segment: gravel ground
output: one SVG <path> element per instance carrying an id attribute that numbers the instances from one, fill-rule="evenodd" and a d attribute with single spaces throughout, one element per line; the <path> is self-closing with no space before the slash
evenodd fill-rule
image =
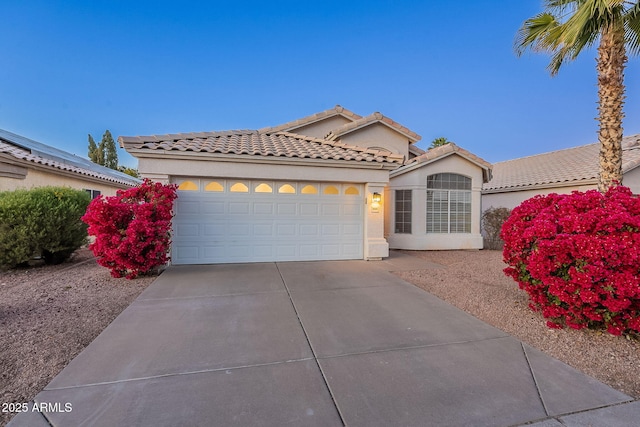
<path id="1" fill-rule="evenodd" d="M 37 266 L 27 269 L 17 269 L 0 273 L 0 385 L 0 404 L 29 402 L 122 311 L 156 278 L 147 276 L 132 280 L 112 278 L 107 269 L 98 265 L 90 251 L 86 248 L 76 251 L 68 262 L 55 266 Z M 0 408 L 0 425 L 6 424 L 15 414 L 7 413 Z"/>
<path id="2" fill-rule="evenodd" d="M 43 266 L 0 273 L 0 404 L 29 402 L 126 307 L 156 278 L 142 277 L 132 281 L 112 278 L 107 269 L 97 265 L 88 249 L 80 249 L 67 263 L 56 266 Z M 439 265 L 427 270 L 397 272 L 398 276 L 428 291 L 486 322 L 549 354 L 629 395 L 640 398 L 640 342 L 593 331 L 555 330 L 547 328 L 542 317 L 528 308 L 527 295 L 510 279 L 504 276 L 501 253 L 497 251 L 460 251 L 406 252 Z M 14 414 L 0 413 L 0 425 L 6 424 Z"/>
<path id="3" fill-rule="evenodd" d="M 401 278 L 429 292 L 526 343 L 635 398 L 640 399 L 640 340 L 613 336 L 609 334 L 590 330 L 549 329 L 542 315 L 529 309 L 527 294 L 519 288 L 516 282 L 505 276 L 502 270 L 506 266 L 502 261 L 501 251 L 477 251 L 408 251 L 404 252 L 443 266 L 443 268 L 395 273 Z"/>

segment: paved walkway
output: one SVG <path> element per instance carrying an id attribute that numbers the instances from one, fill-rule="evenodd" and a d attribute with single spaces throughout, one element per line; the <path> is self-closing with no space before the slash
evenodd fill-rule
<path id="1" fill-rule="evenodd" d="M 636 426 L 640 415 L 640 402 L 572 369 L 387 272 L 391 270 L 439 267 L 407 255 L 396 254 L 386 262 L 353 261 L 276 263 L 169 267 L 160 277 L 35 398 L 37 403 L 49 404 L 49 413 L 27 412 L 16 417 L 10 426 L 27 426 L 296 426 L 508 426 L 534 422 L 536 426 Z"/>

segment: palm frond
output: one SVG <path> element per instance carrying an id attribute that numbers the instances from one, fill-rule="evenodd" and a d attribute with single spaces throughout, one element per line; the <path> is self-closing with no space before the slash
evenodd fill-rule
<path id="1" fill-rule="evenodd" d="M 628 46 L 628 50 L 632 55 L 636 55 L 640 54 L 640 2 L 637 2 L 627 11 L 626 16 L 625 36 Z"/>
<path id="2" fill-rule="evenodd" d="M 519 57 L 528 49 L 536 51 L 551 51 L 553 43 L 550 38 L 550 34 L 559 24 L 555 16 L 546 12 L 542 13 L 526 20 L 518 31 L 514 45 L 515 51 Z"/>

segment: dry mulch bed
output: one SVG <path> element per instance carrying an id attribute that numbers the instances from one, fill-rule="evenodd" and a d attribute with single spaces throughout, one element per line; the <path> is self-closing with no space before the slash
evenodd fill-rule
<path id="1" fill-rule="evenodd" d="M 395 273 L 401 278 L 429 292 L 526 343 L 636 399 L 640 399 L 640 339 L 621 336 L 617 337 L 604 332 L 589 330 L 575 330 L 567 328 L 560 330 L 547 328 L 545 320 L 540 313 L 534 312 L 528 307 L 528 297 L 511 278 L 505 276 L 502 271 L 505 266 L 501 251 L 404 251 L 409 254 L 437 264 L 443 268 Z"/>
<path id="2" fill-rule="evenodd" d="M 30 268 L 19 268 L 0 273 L 0 366 L 0 403 L 18 403 L 29 402 L 38 393 L 156 278 L 148 276 L 132 280 L 111 278 L 108 268 L 98 266 L 92 253 L 84 248 L 75 252 L 69 261 L 55 266 L 36 265 Z M 6 424 L 16 414 L 0 413 L 0 425 Z"/>

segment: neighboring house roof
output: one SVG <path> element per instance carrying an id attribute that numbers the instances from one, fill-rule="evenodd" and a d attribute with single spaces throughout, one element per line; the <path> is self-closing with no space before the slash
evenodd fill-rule
<path id="1" fill-rule="evenodd" d="M 292 121 L 276 126 L 263 128 L 257 131 L 260 133 L 273 133 L 283 131 L 291 131 L 334 116 L 341 116 L 349 120 L 354 121 L 362 118 L 363 117 L 350 111 L 339 105 L 336 105 L 335 107 L 303 118 Z"/>
<path id="2" fill-rule="evenodd" d="M 416 157 L 409 159 L 402 167 L 391 172 L 392 177 L 400 175 L 424 166 L 449 156 L 453 155 L 457 155 L 478 166 L 483 170 L 483 181 L 486 182 L 491 179 L 492 169 L 492 165 L 488 162 L 451 142 L 444 145 L 431 149 Z"/>
<path id="3" fill-rule="evenodd" d="M 277 157 L 375 163 L 380 163 L 395 166 L 402 164 L 403 156 L 380 150 L 362 148 L 341 143 L 285 132 L 274 132 L 266 133 L 262 130 L 234 130 L 230 131 L 189 133 L 163 135 L 128 137 L 120 136 L 118 140 L 121 146 L 128 150 L 136 150 L 140 152 L 145 150 L 156 151 L 207 153 L 226 155 L 245 156 Z"/>
<path id="4" fill-rule="evenodd" d="M 32 164 L 58 171 L 67 172 L 126 186 L 134 186 L 143 181 L 120 172 L 94 163 L 89 160 L 7 131 L 0 129 L 0 157 L 24 166 Z"/>
<path id="5" fill-rule="evenodd" d="M 421 136 L 380 113 L 376 112 L 368 116 L 360 118 L 350 123 L 345 124 L 331 131 L 326 137 L 327 140 L 336 140 L 347 134 L 362 128 L 373 124 L 380 123 L 404 135 L 411 143 L 415 143 L 421 139 Z"/>
<path id="6" fill-rule="evenodd" d="M 597 184 L 599 164 L 599 142 L 586 145 L 495 163 L 493 167 L 493 178 L 483 186 L 483 193 L 490 193 L 578 185 L 588 185 Z M 640 134 L 623 138 L 622 145 L 623 150 L 622 163 L 623 174 L 640 165 Z"/>

